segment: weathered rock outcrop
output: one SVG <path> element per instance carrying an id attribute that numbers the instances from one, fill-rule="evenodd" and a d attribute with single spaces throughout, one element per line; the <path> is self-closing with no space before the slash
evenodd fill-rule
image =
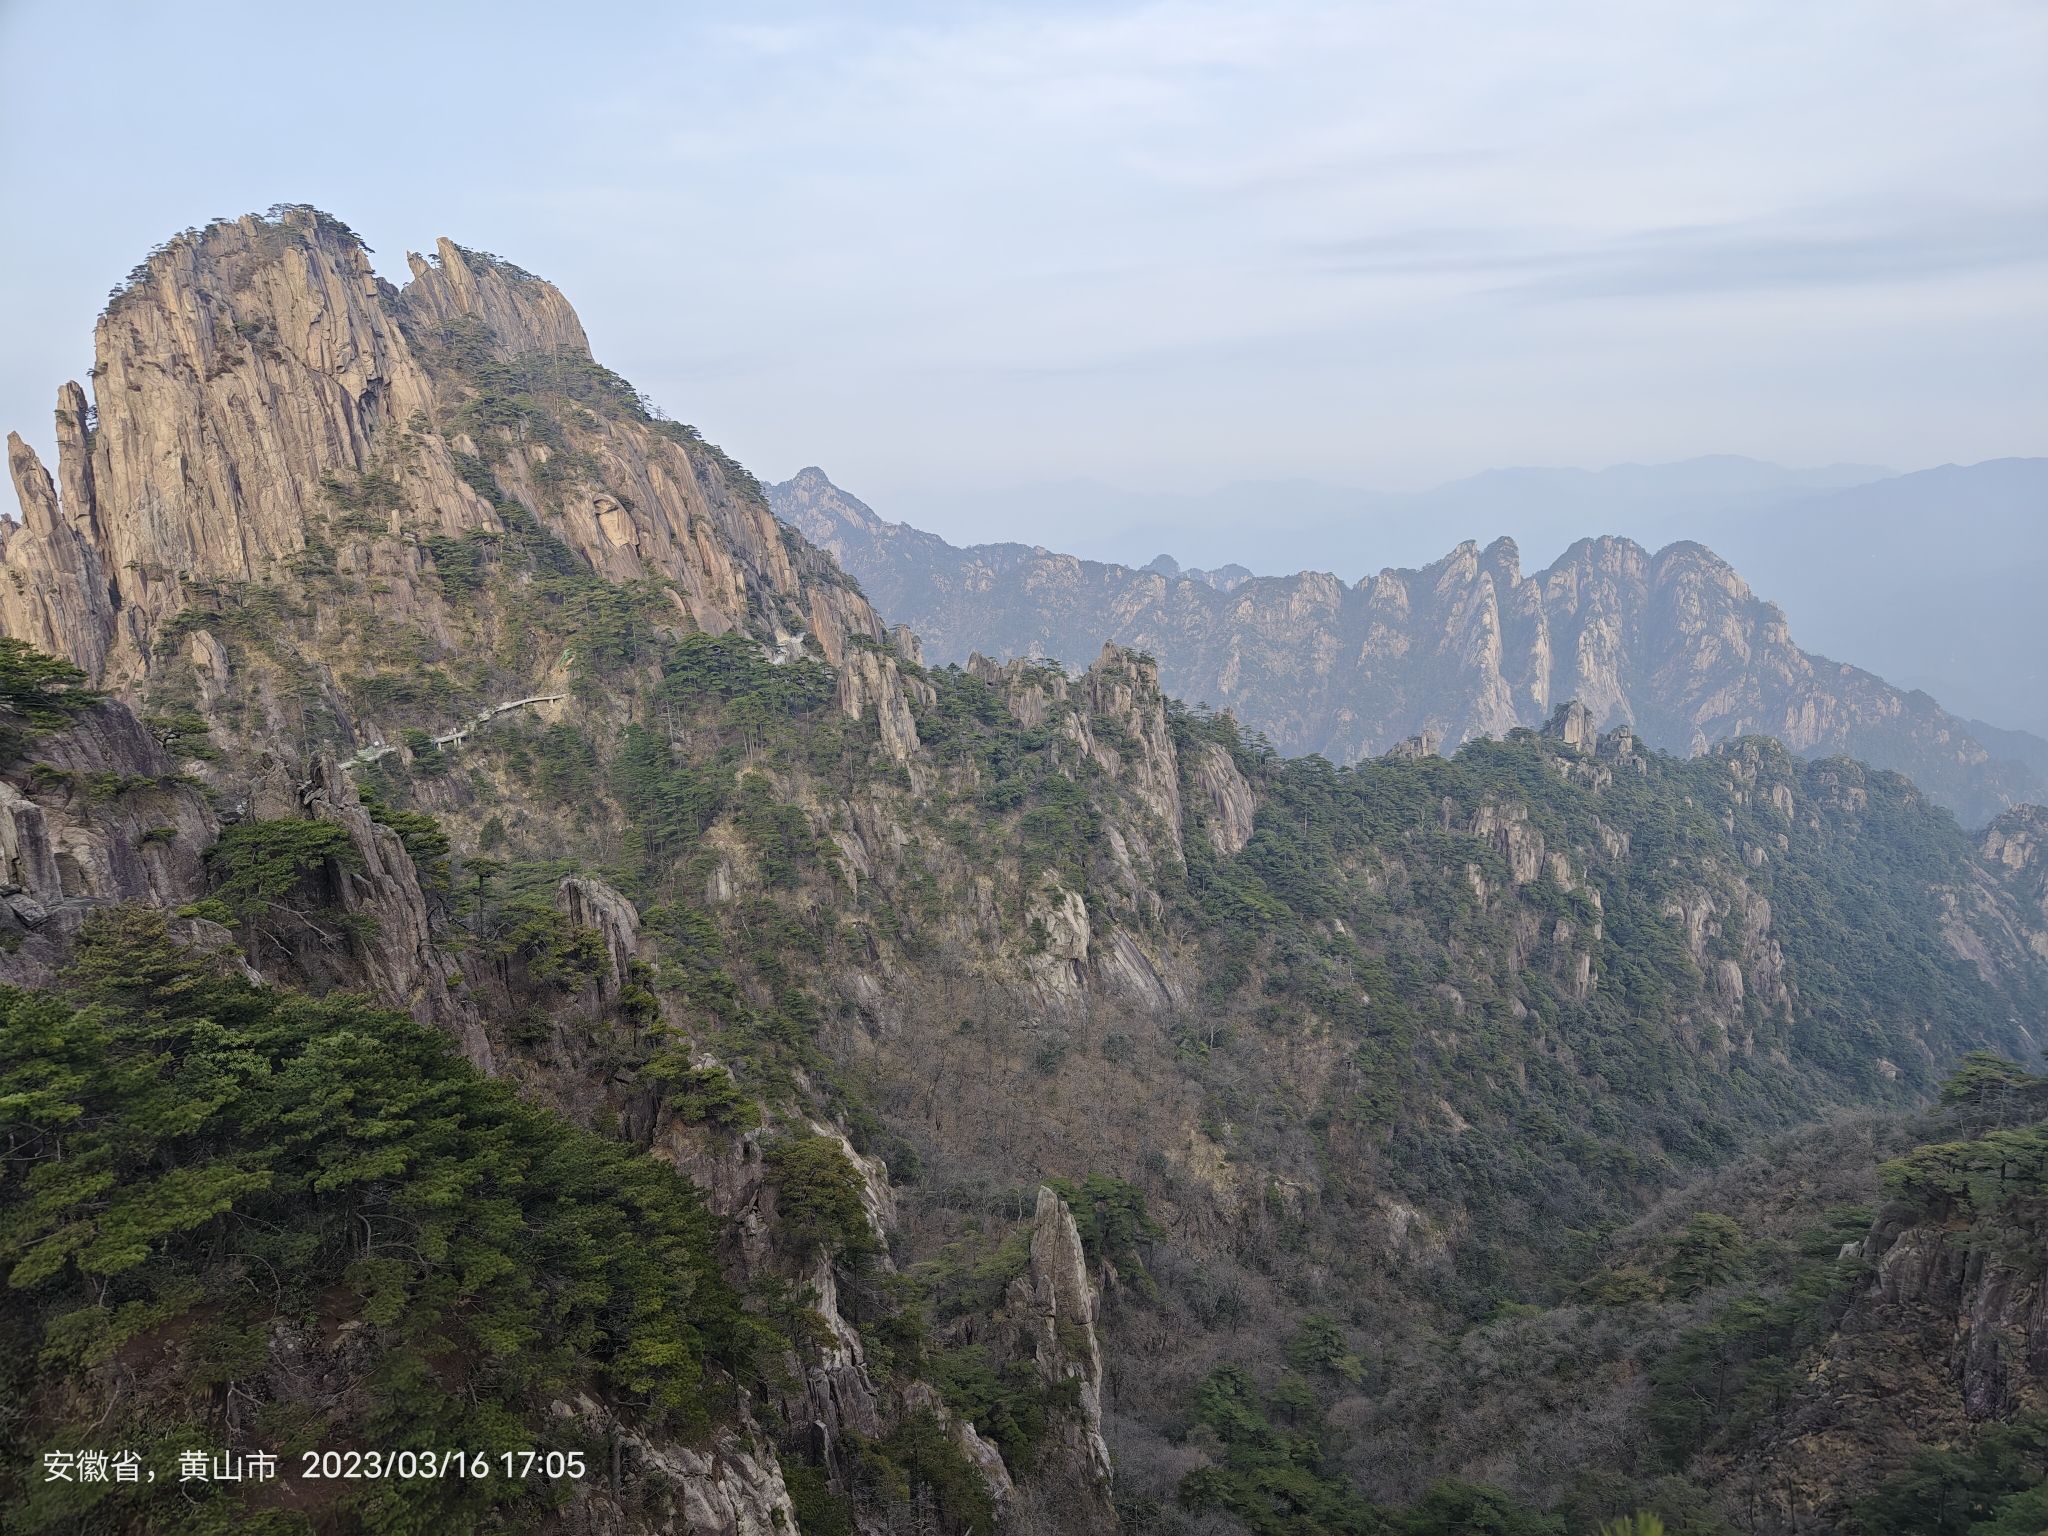
<path id="1" fill-rule="evenodd" d="M 1899 1472 L 1928 1446 L 1965 1446 L 1982 1427 L 2048 1407 L 2048 1290 L 2041 1277 L 2048 1250 L 2038 1229 L 2004 1221 L 1971 1225 L 1891 1211 L 1879 1218 L 1861 1249 L 1869 1268 L 1836 1328 L 1802 1365 L 1797 1395 L 1776 1431 L 1734 1465 L 1713 1464 L 1710 1476 L 1728 1481 L 1757 1530 L 1772 1533 L 1837 1529 L 1847 1507 Z"/>
<path id="2" fill-rule="evenodd" d="M 1572 699 L 1558 707 L 1544 727 L 1544 733 L 1561 741 L 1566 745 L 1582 752 L 1592 752 L 1596 747 L 1597 729 L 1590 711 L 1578 699 Z"/>
<path id="3" fill-rule="evenodd" d="M 1202 742 L 1187 769 L 1199 794 L 1207 834 L 1216 852 L 1227 857 L 1239 853 L 1251 838 L 1256 814 L 1256 795 L 1227 750 L 1216 742 Z"/>
<path id="4" fill-rule="evenodd" d="M 1040 1187 L 1033 1220 L 1028 1272 L 1011 1286 L 1008 1305 L 1028 1331 L 1035 1370 L 1048 1387 L 1071 1383 L 1077 1409 L 1057 1420 L 1021 1493 L 1029 1508 L 1039 1511 L 1042 1528 L 1081 1532 L 1114 1530 L 1116 1521 L 1110 1494 L 1112 1471 L 1110 1455 L 1101 1433 L 1104 1374 L 1096 1330 L 1099 1300 L 1090 1278 L 1082 1243 L 1070 1210 L 1051 1188 Z M 1056 1526 L 1043 1518 L 1056 1511 L 1063 1518 Z"/>
<path id="5" fill-rule="evenodd" d="M 98 525 L 87 445 L 91 431 L 89 410 L 80 386 L 69 382 L 60 390 L 57 411 L 58 444 L 67 486 L 61 501 L 46 469 L 16 433 L 8 438 L 9 469 L 22 513 L 21 524 L 0 522 L 0 563 L 7 566 L 6 580 L 0 582 L 0 618 L 9 633 L 26 638 L 43 650 L 72 657 L 92 676 L 104 667 L 109 639 L 105 617 L 111 598 L 101 560 L 105 539 Z"/>
<path id="6" fill-rule="evenodd" d="M 551 357 L 588 358 L 589 343 L 576 314 L 559 291 L 497 257 L 467 250 L 444 238 L 438 241 L 433 259 L 409 252 L 407 261 L 414 280 L 406 294 L 420 317 L 447 325 L 472 317 L 487 326 L 496 355 L 511 360 L 534 352 Z"/>
<path id="7" fill-rule="evenodd" d="M 750 1422 L 720 1433 L 707 1444 L 692 1446 L 650 1437 L 587 1393 L 552 1404 L 554 1417 L 594 1441 L 611 1446 L 611 1464 L 592 1467 L 590 1476 L 576 1485 L 568 1509 L 567 1528 L 587 1536 L 787 1536 L 798 1528 L 796 1514 L 775 1453 Z"/>
<path id="8" fill-rule="evenodd" d="M 1756 597 L 1738 574 L 1702 545 L 1678 542 L 1655 553 L 1622 538 L 1583 539 L 1546 570 L 1524 575 L 1513 540 L 1463 544 L 1423 570 L 1386 570 L 1348 586 L 1325 572 L 1249 579 L 1222 586 L 1159 563 L 1139 570 L 1012 544 L 957 549 L 926 533 L 885 521 L 814 471 L 768 491 L 780 515 L 838 558 L 893 620 L 914 626 L 937 661 L 1038 654 L 1080 666 L 1107 640 L 1155 655 L 1168 693 L 1224 707 L 1283 751 L 1354 762 L 1432 735 L 1449 749 L 1472 737 L 1543 725 L 1562 702 L 1577 701 L 1589 719 L 1574 723 L 1574 745 L 1624 723 L 1664 750 L 1693 753 L 1722 738 L 1768 733 L 1803 755 L 1847 754 L 1906 773 L 1968 824 L 1981 824 L 2013 802 L 2048 799 L 2048 785 L 2023 763 L 1999 759 L 1929 697 L 1796 647 L 1783 612 Z"/>
<path id="9" fill-rule="evenodd" d="M 886 632 L 865 601 L 824 559 L 780 528 L 748 477 L 685 429 L 651 415 L 621 382 L 594 364 L 575 312 L 551 284 L 443 239 L 403 291 L 378 279 L 353 233 L 311 208 L 286 208 L 185 233 L 161 248 L 99 318 L 91 406 L 76 383 L 60 391 L 56 480 L 23 441 L 10 439 L 10 468 L 23 512 L 20 525 L 0 525 L 0 631 L 77 662 L 94 681 L 134 691 L 159 671 L 166 628 L 187 612 L 211 612 L 223 594 L 290 579 L 309 562 L 357 571 L 380 587 L 384 609 L 447 641 L 453 631 L 421 540 L 505 533 L 498 495 L 507 496 L 607 579 L 658 582 L 685 628 L 752 631 L 768 642 L 796 622 L 828 663 L 842 665 L 855 635 L 882 644 Z M 563 436 L 541 442 L 472 409 L 482 363 L 518 368 L 523 387 L 596 400 L 607 409 L 563 411 Z M 896 750 L 916 740 L 894 666 L 865 663 L 847 707 L 876 706 Z M 496 492 L 478 489 L 479 436 L 496 433 Z M 336 636 L 308 615 L 325 673 Z M 203 662 L 220 649 L 200 625 L 190 625 Z M 334 550 L 337 519 L 357 542 Z M 279 728 L 267 744 L 282 746 L 297 733 Z"/>
<path id="10" fill-rule="evenodd" d="M 604 956 L 601 970 L 593 983 L 594 1001 L 600 1008 L 616 1005 L 627 983 L 638 954 L 639 914 L 632 902 L 603 880 L 588 876 L 569 876 L 557 883 L 555 905 L 573 925 L 595 932 L 600 938 Z"/>
<path id="11" fill-rule="evenodd" d="M 1079 675 L 1070 677 L 1062 667 L 1026 657 L 1001 664 L 975 654 L 966 660 L 969 673 L 1001 692 L 1012 714 L 1028 728 L 1052 727 L 1068 737 L 1086 757 L 1123 786 L 1156 820 L 1161 842 L 1179 856 L 1183 821 L 1179 761 L 1167 723 L 1165 700 L 1156 663 L 1146 655 L 1106 643 Z"/>
<path id="12" fill-rule="evenodd" d="M 1388 761 L 1414 761 L 1437 755 L 1442 744 L 1441 732 L 1433 730 L 1424 730 L 1416 735 L 1406 738 L 1386 750 L 1381 756 Z"/>
<path id="13" fill-rule="evenodd" d="M 450 1031 L 470 1061 L 485 1073 L 495 1070 L 494 1050 L 473 1004 L 457 992 L 459 972 L 438 944 L 419 873 L 399 834 L 368 815 L 347 775 L 329 758 L 321 758 L 297 797 L 306 815 L 337 824 L 347 832 L 355 867 L 328 870 L 333 905 L 366 920 L 350 926 L 347 942 L 348 962 L 338 978 L 347 984 L 364 986 L 377 999 Z M 322 966 L 332 962 L 300 947 L 301 963 Z"/>
<path id="14" fill-rule="evenodd" d="M 775 1195 L 762 1153 L 770 1132 L 758 1130 L 730 1138 L 668 1118 L 654 1135 L 655 1150 L 705 1191 L 712 1210 L 725 1220 L 738 1245 L 731 1258 L 750 1275 L 781 1273 L 803 1297 L 816 1326 L 800 1357 L 790 1359 L 790 1381 L 780 1393 L 782 1418 L 788 1427 L 785 1449 L 823 1470 L 835 1488 L 846 1488 L 855 1473 L 845 1454 L 852 1437 L 874 1441 L 909 1414 L 929 1414 L 944 1426 L 965 1459 L 978 1470 L 1009 1530 L 1017 1486 L 1001 1455 L 926 1382 L 898 1377 L 883 1387 L 870 1371 L 864 1339 L 842 1309 L 840 1273 L 832 1258 L 814 1254 L 794 1268 L 774 1247 Z M 884 1166 L 859 1154 L 842 1134 L 821 1123 L 803 1129 L 833 1140 L 864 1181 L 863 1201 L 872 1235 L 883 1252 L 870 1260 L 874 1274 L 894 1274 L 885 1251 L 894 1198 Z"/>
<path id="15" fill-rule="evenodd" d="M 202 855 L 217 837 L 220 823 L 204 792 L 180 776 L 170 757 L 124 705 L 107 701 L 84 713 L 74 724 L 37 740 L 29 759 L 11 766 L 0 784 L 0 936 L 0 977 L 21 985 L 41 985 L 67 957 L 69 942 L 91 909 L 120 902 L 173 909 L 204 896 L 208 884 Z M 192 935 L 211 947 L 227 934 L 208 922 Z"/>
<path id="16" fill-rule="evenodd" d="M 838 673 L 837 696 L 841 708 L 850 718 L 861 719 L 872 709 L 876 718 L 884 752 L 897 764 L 909 763 L 919 744 L 916 726 L 906 695 L 905 685 L 894 655 L 874 648 L 858 647 L 846 652 Z"/>
<path id="17" fill-rule="evenodd" d="M 968 662 L 968 673 L 995 690 L 1019 724 L 1056 735 L 1068 775 L 1098 774 L 1115 786 L 1120 814 L 1103 822 L 1100 908 L 1048 872 L 1026 894 L 1022 961 L 1011 968 L 1029 982 L 1040 1006 L 1068 1015 L 1083 1007 L 1092 988 L 1157 1016 L 1177 1006 L 1187 995 L 1186 979 L 1137 932 L 1156 925 L 1162 910 L 1158 887 L 1162 874 L 1185 861 L 1184 833 L 1199 826 L 1213 846 L 1235 853 L 1249 839 L 1257 797 L 1225 748 L 1204 741 L 1186 762 L 1177 748 L 1154 664 L 1144 655 L 1106 646 L 1086 671 L 1072 677 L 1058 666 L 1022 658 L 1001 665 L 975 655 Z M 990 900 L 976 929 L 986 938 L 1000 935 L 1002 920 Z M 1099 924 L 1091 909 L 1118 921 L 1116 926 Z"/>
<path id="18" fill-rule="evenodd" d="M 1107 643 L 1081 679 L 1086 720 L 1093 723 L 1091 754 L 1114 776 L 1122 778 L 1138 802 L 1156 815 L 1169 841 L 1178 851 L 1182 819 L 1178 765 L 1168 729 L 1157 665 L 1151 658 Z M 1114 744 L 1103 739 L 1110 729 L 1117 735 Z"/>
<path id="19" fill-rule="evenodd" d="M 2038 806 L 2018 807 L 2001 815 L 1985 831 L 1981 847 L 1984 858 L 1994 875 L 2014 897 L 2022 914 L 2025 941 L 2036 954 L 2048 959 L 2048 810 Z"/>
<path id="20" fill-rule="evenodd" d="M 61 895 L 61 884 L 55 862 L 47 821 L 43 808 L 10 784 L 0 784 L 0 868 L 11 897 L 19 895 L 44 906 L 53 895 Z"/>

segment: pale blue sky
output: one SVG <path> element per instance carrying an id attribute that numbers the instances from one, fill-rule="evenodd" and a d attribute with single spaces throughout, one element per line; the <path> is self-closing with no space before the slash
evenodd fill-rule
<path id="1" fill-rule="evenodd" d="M 768 478 L 817 461 L 880 508 L 975 533 L 962 488 L 1082 478 L 1177 491 L 1264 477 L 1403 487 L 1509 463 L 1601 464 L 1725 451 L 1802 464 L 1858 459 L 1903 467 L 2048 451 L 2048 5 L 1968 0 L 1463 3 L 827 6 L 92 4 L 0 0 L 1 421 L 45 443 L 55 385 L 87 368 L 91 316 L 147 247 L 181 227 L 287 200 L 317 202 L 361 231 L 387 274 L 443 233 L 554 279 L 580 309 L 600 356 Z"/>

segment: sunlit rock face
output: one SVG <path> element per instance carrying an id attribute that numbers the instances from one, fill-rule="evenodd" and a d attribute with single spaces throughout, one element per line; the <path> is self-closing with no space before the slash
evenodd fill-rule
<path id="1" fill-rule="evenodd" d="M 374 557 L 384 613 L 445 630 L 440 593 L 418 554 L 423 540 L 504 533 L 507 505 L 523 509 L 604 578 L 661 582 L 681 624 L 710 632 L 801 633 L 835 666 L 854 635 L 881 643 L 885 631 L 865 601 L 830 566 L 781 530 L 750 479 L 689 430 L 651 415 L 626 384 L 594 362 L 575 311 L 550 283 L 443 239 L 432 257 L 411 256 L 413 280 L 401 290 L 377 277 L 359 240 L 337 220 L 296 207 L 188 231 L 157 250 L 97 321 L 91 400 L 77 383 L 59 391 L 56 475 L 15 435 L 8 459 L 22 514 L 0 541 L 0 631 L 78 663 L 93 680 L 123 688 L 153 672 L 166 627 L 226 585 L 288 581 L 303 564 L 333 558 L 331 524 L 389 535 Z M 914 737 L 888 652 L 865 664 L 857 702 L 883 707 L 899 751 Z M 495 388 L 538 388 L 598 406 L 557 412 L 544 431 L 490 406 Z M 496 484 L 475 470 L 487 449 Z"/>

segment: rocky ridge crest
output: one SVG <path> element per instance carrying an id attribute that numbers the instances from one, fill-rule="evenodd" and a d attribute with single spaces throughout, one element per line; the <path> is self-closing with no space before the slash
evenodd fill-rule
<path id="1" fill-rule="evenodd" d="M 858 592 L 776 523 L 749 477 L 687 429 L 659 418 L 593 358 L 573 309 L 550 283 L 444 239 L 400 290 L 378 278 L 353 232 L 317 210 L 288 207 L 184 233 L 157 251 L 98 319 L 91 403 L 75 382 L 58 392 L 56 477 L 16 433 L 8 451 L 22 522 L 0 525 L 0 630 L 79 664 L 93 681 L 136 696 L 184 652 L 218 692 L 219 636 L 205 620 L 229 596 L 333 570 L 377 586 L 383 611 L 449 651 L 459 640 L 430 551 L 434 541 L 505 537 L 522 512 L 607 581 L 654 583 L 678 627 L 717 634 L 736 629 L 839 667 L 856 641 L 884 642 L 884 628 Z M 898 752 L 915 744 L 892 654 L 882 647 L 847 671 L 846 709 L 882 709 Z M 314 615 L 307 638 L 346 750 L 380 737 L 341 697 L 341 637 Z M 281 700 L 281 713 L 255 733 L 272 745 L 303 733 L 303 709 Z M 543 391 L 580 403 L 543 428 L 523 400 Z"/>
<path id="2" fill-rule="evenodd" d="M 814 470 L 767 491 L 779 515 L 837 558 L 892 620 L 916 627 L 936 660 L 1040 654 L 1079 665 L 1106 640 L 1157 656 L 1168 693 L 1225 708 L 1284 752 L 1358 762 L 1430 733 L 1449 751 L 1470 738 L 1540 724 L 1565 700 L 1579 700 L 1601 731 L 1626 723 L 1659 749 L 1688 753 L 1736 735 L 1771 734 L 1804 756 L 1846 754 L 1907 773 L 1969 825 L 1981 825 L 2010 803 L 2048 798 L 2048 789 L 2024 763 L 2003 761 L 1929 697 L 1797 647 L 1784 612 L 1756 597 L 1738 573 L 1701 544 L 1680 542 L 1653 552 L 1623 537 L 1581 539 L 1546 570 L 1525 574 L 1513 539 L 1465 543 L 1421 570 L 1385 570 L 1349 585 L 1321 571 L 1216 584 L 1157 561 L 1139 570 L 1012 543 L 956 548 L 928 533 L 883 520 Z"/>

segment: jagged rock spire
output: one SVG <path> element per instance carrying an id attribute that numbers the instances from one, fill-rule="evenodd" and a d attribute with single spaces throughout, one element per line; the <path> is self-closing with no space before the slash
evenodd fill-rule
<path id="1" fill-rule="evenodd" d="M 98 321 L 93 379 L 98 419 L 75 383 L 60 394 L 56 478 L 17 437 L 8 454 L 23 521 L 0 537 L 0 630 L 80 664 L 96 682 L 127 690 L 151 672 L 168 625 L 226 588 L 298 585 L 297 564 L 328 546 L 341 504 L 391 545 L 377 558 L 384 608 L 433 629 L 442 595 L 417 553 L 430 538 L 505 532 L 501 508 L 516 502 L 602 576 L 621 583 L 650 579 L 666 591 L 682 627 L 779 635 L 793 624 L 833 666 L 844 665 L 853 636 L 885 641 L 884 625 L 850 583 L 778 526 L 749 477 L 686 432 L 651 418 L 617 380 L 591 370 L 587 336 L 557 289 L 509 264 L 442 240 L 402 291 L 378 278 L 360 241 L 339 222 L 308 208 L 288 207 L 184 233 L 156 251 Z M 464 410 L 483 394 L 478 352 L 490 359 L 532 358 L 580 370 L 548 387 L 572 402 L 593 391 L 604 412 L 564 408 L 552 447 Z M 892 653 L 868 661 L 850 708 L 882 707 L 898 748 L 915 745 Z"/>
<path id="2" fill-rule="evenodd" d="M 552 285 L 494 256 L 466 250 L 445 237 L 438 240 L 434 259 L 408 252 L 413 282 L 406 288 L 407 303 L 419 314 L 443 325 L 468 316 L 481 321 L 489 330 L 499 356 L 509 358 L 532 353 L 590 360 L 588 338 L 567 299 Z"/>
<path id="3" fill-rule="evenodd" d="M 1579 751 L 1592 753 L 1597 743 L 1597 728 L 1591 713 L 1578 699 L 1572 699 L 1558 706 L 1543 728 L 1543 734 Z"/>

